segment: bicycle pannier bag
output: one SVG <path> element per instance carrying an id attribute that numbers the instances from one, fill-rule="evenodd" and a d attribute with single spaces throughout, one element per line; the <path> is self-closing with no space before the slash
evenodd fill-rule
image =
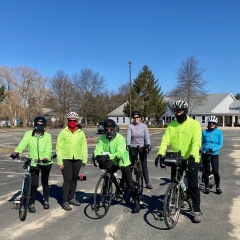
<path id="1" fill-rule="evenodd" d="M 164 160 L 164 164 L 167 166 L 177 166 L 181 164 L 181 151 L 177 152 L 166 152 L 165 158 Z"/>

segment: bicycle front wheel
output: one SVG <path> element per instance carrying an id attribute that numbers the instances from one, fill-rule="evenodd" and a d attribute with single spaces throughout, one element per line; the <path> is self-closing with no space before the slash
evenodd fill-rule
<path id="1" fill-rule="evenodd" d="M 142 166 L 141 161 L 137 160 L 135 165 L 134 170 L 133 180 L 136 185 L 138 192 L 138 193 L 140 196 L 143 192 L 143 179 Z"/>
<path id="2" fill-rule="evenodd" d="M 168 187 L 165 194 L 164 203 L 164 220 L 167 227 L 171 229 L 175 227 L 178 221 L 180 213 L 181 207 L 181 197 L 180 190 L 179 186 L 175 183 L 171 183 Z"/>
<path id="3" fill-rule="evenodd" d="M 24 180 L 23 187 L 22 196 L 20 201 L 19 210 L 19 218 L 22 222 L 23 221 L 26 219 L 27 214 L 27 210 L 29 202 L 30 195 L 31 183 L 31 176 L 29 175 L 27 175 Z"/>
<path id="4" fill-rule="evenodd" d="M 98 218 L 103 218 L 107 213 L 111 205 L 112 197 L 112 183 L 111 176 L 109 175 L 102 175 L 98 181 L 95 189 L 94 198 L 94 211 Z"/>

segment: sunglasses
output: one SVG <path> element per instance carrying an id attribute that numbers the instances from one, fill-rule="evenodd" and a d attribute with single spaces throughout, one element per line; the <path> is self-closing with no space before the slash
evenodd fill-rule
<path id="1" fill-rule="evenodd" d="M 216 123 L 214 122 L 210 122 L 207 124 L 211 124 L 216 125 Z"/>
<path id="2" fill-rule="evenodd" d="M 137 119 L 141 117 L 138 116 L 137 117 L 133 117 L 133 119 Z"/>
<path id="3" fill-rule="evenodd" d="M 41 123 L 36 123 L 35 126 L 43 126 L 43 124 Z"/>
<path id="4" fill-rule="evenodd" d="M 114 131 L 114 128 L 105 128 L 105 132 L 109 132 L 110 130 L 110 132 Z"/>
<path id="5" fill-rule="evenodd" d="M 77 122 L 77 120 L 68 120 L 68 122 Z"/>

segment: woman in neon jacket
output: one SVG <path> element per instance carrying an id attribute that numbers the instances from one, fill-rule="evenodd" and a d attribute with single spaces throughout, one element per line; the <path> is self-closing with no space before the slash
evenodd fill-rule
<path id="1" fill-rule="evenodd" d="M 77 126 L 78 120 L 78 114 L 74 112 L 69 112 L 67 115 L 67 126 L 60 132 L 58 136 L 56 149 L 57 151 L 57 159 L 59 167 L 62 172 L 64 181 L 63 184 L 63 201 L 62 208 L 66 211 L 71 211 L 72 209 L 70 205 L 78 206 L 82 205 L 75 199 L 75 194 L 77 186 L 77 178 L 80 170 L 82 166 L 84 166 L 87 162 L 88 153 L 86 137 L 83 131 Z M 69 197 L 69 190 L 70 192 L 70 200 Z"/>
<path id="2" fill-rule="evenodd" d="M 39 116 L 34 119 L 34 129 L 26 132 L 23 138 L 18 145 L 10 157 L 14 158 L 18 157 L 19 153 L 22 153 L 26 147 L 28 148 L 29 158 L 37 160 L 41 160 L 46 163 L 37 166 L 34 161 L 31 162 L 31 166 L 30 170 L 31 174 L 31 188 L 29 204 L 28 209 L 30 213 L 36 212 L 35 205 L 36 195 L 39 184 L 39 174 L 41 170 L 41 181 L 43 189 L 44 209 L 50 209 L 49 198 L 49 186 L 48 182 L 49 176 L 52 166 L 52 139 L 50 134 L 45 131 L 46 123 L 47 125 L 47 121 L 43 116 Z"/>
<path id="3" fill-rule="evenodd" d="M 215 116 L 210 116 L 208 119 L 208 128 L 202 132 L 202 161 L 204 169 L 204 175 L 205 189 L 204 193 L 208 194 L 210 191 L 209 185 L 210 165 L 211 164 L 214 177 L 216 185 L 216 193 L 221 195 L 222 191 L 220 185 L 219 164 L 219 150 L 222 148 L 223 144 L 223 135 L 221 130 L 217 129 L 216 124 L 217 126 L 218 118 Z"/>

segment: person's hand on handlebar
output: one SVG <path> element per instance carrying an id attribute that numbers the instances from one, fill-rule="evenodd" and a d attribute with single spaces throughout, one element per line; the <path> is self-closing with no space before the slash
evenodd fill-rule
<path id="1" fill-rule="evenodd" d="M 161 154 L 157 156 L 155 160 L 155 164 L 156 168 L 158 165 L 159 163 L 161 168 L 166 168 L 166 166 L 164 164 L 164 158 Z"/>
<path id="2" fill-rule="evenodd" d="M 50 160 L 47 158 L 43 158 L 42 161 L 42 163 L 46 163 Z"/>
<path id="3" fill-rule="evenodd" d="M 14 152 L 9 156 L 13 159 L 14 159 L 19 157 L 19 153 L 18 152 Z"/>

